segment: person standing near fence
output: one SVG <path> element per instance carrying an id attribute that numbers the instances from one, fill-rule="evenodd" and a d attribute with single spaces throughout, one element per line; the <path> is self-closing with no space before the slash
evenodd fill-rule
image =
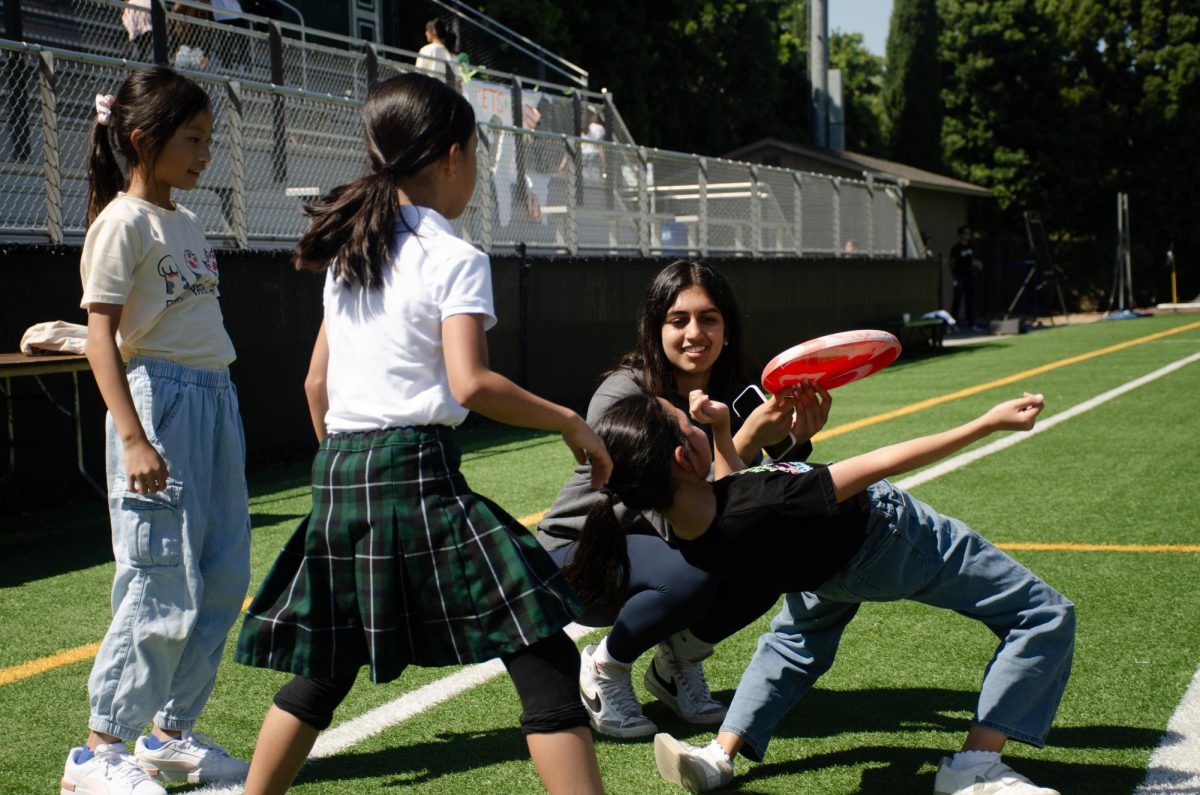
<path id="1" fill-rule="evenodd" d="M 211 159 L 212 113 L 209 98 L 199 85 L 162 66 L 134 72 L 113 95 L 98 95 L 89 149 L 89 224 L 81 258 L 82 304 L 88 311 L 87 356 L 106 406 L 108 495 L 116 569 L 112 592 L 112 621 L 102 641 L 88 683 L 90 710 L 87 744 L 70 750 L 64 769 L 61 793 L 164 794 L 157 780 L 203 782 L 241 779 L 248 767 L 192 728 L 212 693 L 228 630 L 236 619 L 249 583 L 250 527 L 243 430 L 228 366 L 236 356 L 218 305 L 219 269 L 198 217 L 171 199 L 172 189 L 192 190 Z M 130 755 L 126 743 L 136 738 L 136 752 Z"/>
<path id="2" fill-rule="evenodd" d="M 957 229 L 958 240 L 950 252 L 954 289 L 951 310 L 961 329 L 972 329 L 981 319 L 977 310 L 975 281 L 976 271 L 982 267 L 976 255 L 973 243 L 972 229 L 964 225 Z M 963 312 L 958 312 L 961 303 Z"/>
<path id="3" fill-rule="evenodd" d="M 363 112 L 371 174 L 335 190 L 308 210 L 314 220 L 295 250 L 299 268 L 326 272 L 323 322 L 314 349 L 306 391 L 320 447 L 313 465 L 313 509 L 289 540 L 247 612 L 236 651 L 238 662 L 296 674 L 276 695 L 263 723 L 245 790 L 248 795 L 284 793 L 364 665 L 378 684 L 394 680 L 410 665 L 439 666 L 503 660 L 522 704 L 521 724 L 537 771 L 548 792 L 599 795 L 603 789 L 584 710 L 578 699 L 579 652 L 563 630 L 580 608 L 565 579 L 526 529 L 496 504 L 471 490 L 458 469 L 461 456 L 450 433 L 472 410 L 502 423 L 560 432 L 578 462 L 591 461 L 594 486 L 603 486 L 611 462 L 601 442 L 576 413 L 531 394 L 489 368 L 485 331 L 495 323 L 489 258 L 455 235 L 448 221 L 462 216 L 476 185 L 475 115 L 467 100 L 441 81 L 412 72 L 382 82 L 369 93 Z"/>

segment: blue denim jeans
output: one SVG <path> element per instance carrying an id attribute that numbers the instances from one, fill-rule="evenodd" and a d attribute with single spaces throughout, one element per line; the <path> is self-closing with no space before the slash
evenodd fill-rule
<path id="1" fill-rule="evenodd" d="M 741 753 L 760 762 L 779 721 L 832 665 L 843 631 L 862 602 L 907 599 L 951 610 L 984 623 L 1000 641 L 986 669 L 973 722 L 1035 746 L 1043 745 L 1070 673 L 1075 629 L 1074 605 L 1018 562 L 999 550 L 960 521 L 944 515 L 884 480 L 869 487 L 872 510 L 863 546 L 845 566 L 813 592 L 789 593 L 770 631 L 760 637 L 755 654 L 742 677 L 721 731 L 738 734 L 745 742 Z"/>
<path id="2" fill-rule="evenodd" d="M 136 411 L 149 440 L 168 464 L 168 485 L 161 493 L 142 495 L 128 489 L 122 445 L 110 416 L 107 420 L 107 485 L 116 571 L 112 592 L 113 619 L 102 642 L 89 681 L 90 729 L 129 740 L 137 737 L 151 721 L 165 729 L 189 731 L 211 694 L 227 634 L 240 612 L 249 582 L 250 524 L 244 466 L 244 438 L 235 390 L 226 370 L 205 370 L 156 359 L 133 358 L 126 371 Z"/>

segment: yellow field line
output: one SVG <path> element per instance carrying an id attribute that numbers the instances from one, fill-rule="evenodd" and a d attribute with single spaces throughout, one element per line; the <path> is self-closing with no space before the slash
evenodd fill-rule
<path id="1" fill-rule="evenodd" d="M 31 677 L 59 667 L 72 664 L 94 658 L 98 651 L 100 646 L 99 642 L 89 644 L 63 651 L 41 658 L 6 668 L 0 669 L 0 685 L 5 685 Z"/>
<path id="2" fill-rule="evenodd" d="M 544 517 L 548 510 L 549 509 L 518 518 L 517 521 L 526 527 L 532 529 Z"/>
<path id="3" fill-rule="evenodd" d="M 48 656 L 6 668 L 0 668 L 0 686 L 12 683 L 35 676 L 53 669 L 94 658 L 100 649 L 100 642 L 92 643 L 55 653 Z M 247 609 L 251 601 L 251 597 L 247 596 L 242 605 L 243 612 Z"/>
<path id="4" fill-rule="evenodd" d="M 912 413 L 947 402 L 1008 384 L 1065 366 L 1200 327 L 1199 321 L 1178 327 L 1050 363 L 983 384 L 915 403 L 899 409 L 841 425 L 821 432 L 814 436 L 813 441 L 818 441 Z M 46 671 L 94 657 L 98 650 L 100 643 L 93 643 L 0 670 L 0 686 L 37 675 Z M 997 544 L 1001 549 L 1020 550 L 1148 552 L 1200 552 L 1200 545 L 1105 545 L 1083 544 L 1016 544 Z M 544 510 L 517 519 L 523 525 L 529 527 L 537 524 L 545 514 Z M 242 611 L 249 605 L 248 597 Z"/>
<path id="5" fill-rule="evenodd" d="M 1015 542 L 1013 543 L 998 543 L 994 545 L 1005 550 L 1066 551 L 1104 552 L 1160 552 L 1183 553 L 1200 553 L 1200 545 L 1185 545 L 1099 544 Z"/>
<path id="6" fill-rule="evenodd" d="M 817 433 L 813 438 L 815 442 L 920 411 L 938 405 L 1022 380 L 1063 367 L 1200 327 L 1200 321 L 1117 344 L 1053 362 L 985 383 L 944 395 L 920 401 L 898 409 L 840 425 Z"/>

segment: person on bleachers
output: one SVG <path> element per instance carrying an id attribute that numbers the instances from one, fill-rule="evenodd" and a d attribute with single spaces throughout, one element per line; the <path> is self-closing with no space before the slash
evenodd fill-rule
<path id="1" fill-rule="evenodd" d="M 213 20 L 213 15 L 209 10 L 177 2 L 171 8 L 172 14 L 181 17 L 186 17 L 189 21 L 176 20 L 171 27 L 173 36 L 178 47 L 172 58 L 172 64 L 176 69 L 191 70 L 205 70 L 210 66 L 211 60 L 205 49 L 206 30 L 202 27 L 191 23 L 189 19 Z"/>
<path id="2" fill-rule="evenodd" d="M 152 0 L 128 0 L 127 4 L 121 11 L 121 22 L 127 33 L 130 46 L 129 59 L 136 62 L 149 63 L 153 61 L 152 26 L 149 10 Z M 147 10 L 138 10 L 142 8 Z"/>
<path id="3" fill-rule="evenodd" d="M 426 44 L 420 48 L 415 64 L 417 69 L 440 79 L 446 79 L 448 75 L 447 70 L 453 75 L 456 82 L 459 78 L 455 52 L 457 48 L 457 35 L 448 20 L 444 18 L 436 18 L 428 21 L 425 28 Z"/>

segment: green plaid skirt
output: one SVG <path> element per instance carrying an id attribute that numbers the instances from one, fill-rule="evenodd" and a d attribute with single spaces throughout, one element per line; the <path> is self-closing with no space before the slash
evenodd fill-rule
<path id="1" fill-rule="evenodd" d="M 407 665 L 437 666 L 482 662 L 517 650 L 563 629 L 581 609 L 555 564 L 527 530 L 492 501 L 472 492 L 458 470 L 461 455 L 446 427 L 431 426 L 334 435 L 326 439 L 313 462 L 313 508 L 287 543 L 247 611 L 238 639 L 236 657 L 240 663 L 319 678 L 348 675 L 369 663 L 373 681 L 386 682 L 397 677 Z"/>

